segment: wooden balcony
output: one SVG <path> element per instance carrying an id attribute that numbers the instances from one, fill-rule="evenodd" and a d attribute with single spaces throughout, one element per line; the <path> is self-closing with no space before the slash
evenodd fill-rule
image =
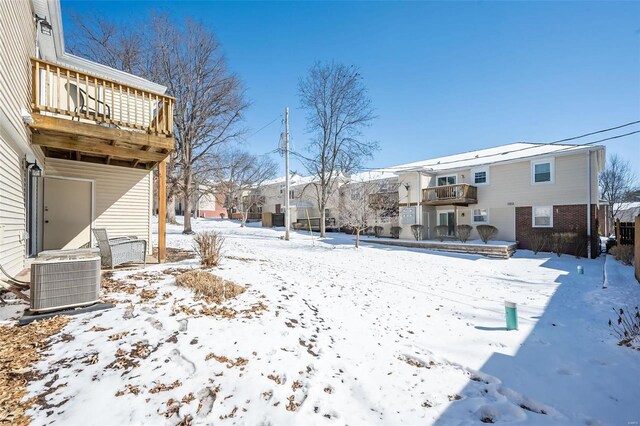
<path id="1" fill-rule="evenodd" d="M 173 112 L 174 98 L 145 90 L 38 59 L 32 59 L 32 107 L 34 122 L 29 125 L 33 132 L 32 143 L 41 146 L 46 156 L 138 168 L 149 169 L 168 156 L 175 147 L 173 131 Z"/>
<path id="2" fill-rule="evenodd" d="M 456 184 L 454 185 L 447 185 L 427 188 L 423 189 L 422 200 L 423 204 L 428 205 L 455 205 L 466 206 L 470 204 L 477 204 L 477 187 L 467 184 Z"/>

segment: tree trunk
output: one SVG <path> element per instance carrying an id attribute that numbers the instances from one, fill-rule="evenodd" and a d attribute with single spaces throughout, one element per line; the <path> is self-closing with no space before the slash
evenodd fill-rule
<path id="1" fill-rule="evenodd" d="M 358 248 L 359 248 L 360 229 L 358 227 L 356 230 L 356 234 L 355 247 Z"/>
<path id="2" fill-rule="evenodd" d="M 166 217 L 167 223 L 173 224 L 177 224 L 175 209 L 175 195 L 171 195 L 170 197 L 169 195 L 167 202 L 167 206 Z"/>
<path id="3" fill-rule="evenodd" d="M 245 225 L 248 215 L 248 211 L 246 212 L 242 212 L 241 219 L 241 227 L 245 227 Z"/>
<path id="4" fill-rule="evenodd" d="M 185 206 L 184 213 L 184 217 L 183 234 L 193 234 L 191 223 L 191 216 L 192 210 L 190 192 L 191 194 L 192 177 L 192 173 L 190 169 L 185 170 L 184 183 L 184 200 Z"/>
<path id="5" fill-rule="evenodd" d="M 320 217 L 320 237 L 325 237 L 325 228 L 326 222 L 325 224 L 326 218 L 326 210 L 323 206 L 323 208 L 321 208 Z"/>

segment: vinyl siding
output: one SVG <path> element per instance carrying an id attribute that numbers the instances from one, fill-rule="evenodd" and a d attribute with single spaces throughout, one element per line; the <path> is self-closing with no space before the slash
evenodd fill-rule
<path id="1" fill-rule="evenodd" d="M 22 169 L 22 162 L 18 153 L 12 149 L 4 139 L 0 138 L 0 223 L 2 238 L 0 242 L 0 263 L 11 275 L 20 271 L 24 265 L 25 253 L 24 237 L 25 229 L 25 208 Z"/>
<path id="2" fill-rule="evenodd" d="M 22 121 L 20 113 L 23 108 L 29 110 L 31 94 L 30 57 L 34 55 L 35 49 L 34 26 L 30 1 L 0 1 L 0 77 L 0 223 L 2 238 L 0 242 L 0 264 L 11 274 L 17 273 L 24 267 L 25 257 L 25 230 L 24 167 L 24 155 L 29 152 L 29 134 Z"/>
<path id="3" fill-rule="evenodd" d="M 151 232 L 150 225 L 151 201 L 151 172 L 136 169 L 57 159 L 47 158 L 45 171 L 47 176 L 51 176 L 89 179 L 94 181 L 94 228 L 106 228 L 110 237 L 134 235 L 141 239 L 147 240 L 150 253 L 151 250 Z"/>

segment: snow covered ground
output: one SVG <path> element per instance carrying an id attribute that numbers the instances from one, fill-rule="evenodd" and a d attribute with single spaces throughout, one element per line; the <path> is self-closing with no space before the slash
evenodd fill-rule
<path id="1" fill-rule="evenodd" d="M 294 233 L 290 242 L 281 240 L 282 231 L 240 226 L 232 221 L 194 220 L 195 230 L 214 228 L 225 235 L 224 260 L 214 273 L 248 287 L 248 291 L 225 305 L 234 310 L 234 315 L 204 309 L 188 290 L 175 286 L 175 268 L 197 267 L 197 261 L 151 266 L 144 271 L 118 271 L 114 278 L 125 279 L 121 292 L 106 295 L 121 302 L 113 309 L 74 318 L 37 368 L 47 373 L 43 380 L 29 384 L 30 397 L 44 393 L 45 408 L 30 411 L 35 424 L 178 424 L 266 424 L 479 424 L 485 421 L 530 424 L 623 424 L 640 421 L 640 351 L 619 347 L 607 326 L 612 308 L 640 302 L 640 287 L 633 277 L 633 270 L 607 259 L 608 288 L 602 290 L 604 259 L 590 260 L 521 251 L 508 260 L 405 248 L 368 245 L 356 250 L 349 235 L 331 234 L 321 242 L 305 233 Z M 505 331 L 504 301 L 517 302 L 520 330 Z M 179 227 L 169 227 L 168 246 L 191 249 L 191 237 L 182 235 Z M 584 266 L 584 275 L 577 274 L 577 265 Z"/>

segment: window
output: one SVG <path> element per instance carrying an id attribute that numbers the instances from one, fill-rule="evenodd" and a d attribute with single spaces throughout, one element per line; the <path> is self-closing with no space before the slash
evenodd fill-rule
<path id="1" fill-rule="evenodd" d="M 554 164 L 553 160 L 546 159 L 548 160 L 543 160 L 532 162 L 532 184 L 547 183 L 552 183 L 554 179 Z"/>
<path id="2" fill-rule="evenodd" d="M 295 198 L 295 194 L 294 190 L 290 190 L 289 193 L 289 198 L 291 199 Z"/>
<path id="3" fill-rule="evenodd" d="M 488 184 L 489 182 L 489 172 L 488 168 L 483 168 L 479 169 L 476 169 L 471 171 L 472 181 L 473 184 L 477 185 Z"/>
<path id="4" fill-rule="evenodd" d="M 472 222 L 475 223 L 488 223 L 488 209 L 473 209 L 472 214 Z"/>
<path id="5" fill-rule="evenodd" d="M 437 177 L 437 186 L 452 185 L 456 184 L 457 179 L 457 175 L 453 175 L 449 176 L 441 176 Z"/>
<path id="6" fill-rule="evenodd" d="M 532 227 L 553 227 L 553 211 L 552 207 L 548 206 L 542 207 L 532 207 Z"/>

